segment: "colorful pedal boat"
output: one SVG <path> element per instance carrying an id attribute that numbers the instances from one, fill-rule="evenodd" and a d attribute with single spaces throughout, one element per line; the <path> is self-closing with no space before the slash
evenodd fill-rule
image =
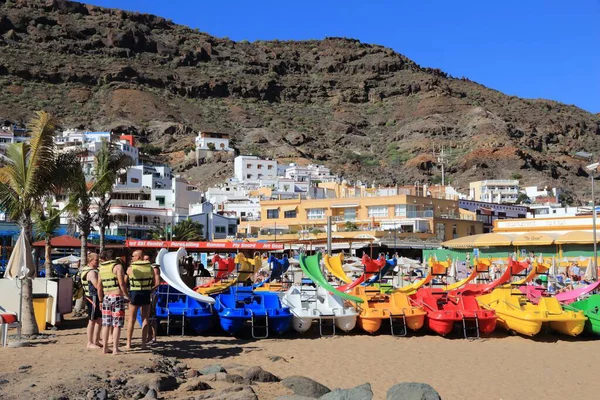
<path id="1" fill-rule="evenodd" d="M 157 289 L 155 303 L 155 317 L 159 326 L 162 322 L 169 323 L 171 319 L 180 319 L 184 318 L 183 326 L 190 329 L 193 333 L 201 333 L 208 330 L 212 327 L 213 315 L 213 311 L 211 305 L 197 300 L 180 292 L 167 284 L 162 284 Z M 141 326 L 141 316 L 138 312 L 138 321 Z"/>
<path id="2" fill-rule="evenodd" d="M 405 294 L 400 292 L 386 293 L 382 293 L 379 288 L 371 286 L 355 286 L 350 293 L 354 296 L 363 299 L 363 303 L 356 303 L 355 306 L 359 312 L 358 324 L 360 328 L 369 333 L 374 333 L 379 330 L 384 320 L 389 320 L 392 327 L 392 334 L 395 334 L 394 329 L 395 321 L 403 319 L 407 330 L 416 331 L 424 326 L 426 313 L 422 308 L 413 306 L 410 301 L 409 297 Z"/>
<path id="3" fill-rule="evenodd" d="M 481 307 L 496 311 L 498 325 L 505 329 L 514 331 L 522 335 L 533 336 L 540 332 L 544 323 L 549 323 L 550 328 L 560 333 L 571 336 L 579 335 L 584 329 L 586 318 L 582 311 L 563 310 L 558 300 L 552 297 L 541 297 L 538 304 L 533 304 L 528 300 L 526 295 L 519 290 L 514 288 L 510 284 L 498 287 L 489 293 L 476 297 Z"/>
<path id="4" fill-rule="evenodd" d="M 422 287 L 414 294 L 411 297 L 417 305 L 421 305 L 427 311 L 427 325 L 429 329 L 442 336 L 445 336 L 452 332 L 457 322 L 462 324 L 465 337 L 468 337 L 467 329 L 478 329 L 477 336 L 478 338 L 480 333 L 489 334 L 495 330 L 497 317 L 493 310 L 485 309 L 480 307 L 474 295 L 464 294 L 454 294 L 429 287 Z"/>
<path id="5" fill-rule="evenodd" d="M 577 301 L 570 304 L 564 307 L 565 309 L 575 311 L 582 311 L 588 319 L 585 324 L 585 331 L 590 334 L 596 335 L 600 335 L 600 294 L 596 294 L 588 297 L 582 300 Z"/>
<path id="6" fill-rule="evenodd" d="M 352 330 L 355 326 L 357 321 L 358 313 L 354 307 L 345 305 L 343 299 L 338 296 L 331 294 L 323 287 L 306 286 L 294 286 L 284 293 L 281 297 L 283 305 L 290 308 L 293 315 L 293 327 L 298 332 L 303 333 L 309 330 L 315 320 L 319 322 L 322 336 L 323 335 L 322 326 L 327 325 L 332 326 L 345 332 Z M 331 331 L 335 334 L 335 328 Z M 328 322 L 323 325 L 323 321 Z"/>
<path id="7" fill-rule="evenodd" d="M 219 317 L 220 325 L 227 333 L 236 334 L 242 329 L 247 322 L 250 322 L 253 337 L 258 338 L 262 338 L 267 337 L 270 332 L 280 334 L 284 333 L 291 327 L 292 319 L 292 315 L 289 308 L 283 306 L 277 293 L 266 292 L 254 292 L 251 286 L 246 287 L 229 287 L 227 291 L 217 295 L 214 309 Z M 257 330 L 262 331 L 257 334 Z"/>

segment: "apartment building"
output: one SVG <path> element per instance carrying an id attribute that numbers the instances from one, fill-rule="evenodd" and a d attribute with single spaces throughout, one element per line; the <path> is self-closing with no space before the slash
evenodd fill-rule
<path id="1" fill-rule="evenodd" d="M 510 203 L 514 204 L 517 200 L 519 195 L 519 180 L 484 180 L 482 181 L 471 182 L 469 185 L 470 190 L 469 199 L 471 200 L 499 204 Z"/>
<path id="2" fill-rule="evenodd" d="M 197 136 L 195 140 L 197 150 L 233 151 L 229 146 L 230 140 L 230 136 L 226 133 L 208 132 L 200 131 Z"/>
<path id="3" fill-rule="evenodd" d="M 459 206 L 461 209 L 470 211 L 474 213 L 477 220 L 483 222 L 483 232 L 486 233 L 492 232 L 495 220 L 511 219 L 526 218 L 529 210 L 528 206 L 511 204 L 500 204 L 469 200 L 459 200 Z"/>
<path id="4" fill-rule="evenodd" d="M 240 182 L 257 186 L 269 186 L 275 184 L 277 180 L 277 160 L 263 159 L 256 156 L 239 156 L 234 159 L 234 174 L 236 179 Z"/>
<path id="5" fill-rule="evenodd" d="M 299 199 L 261 201 L 261 220 L 257 226 L 262 230 L 276 230 L 280 232 L 326 231 L 327 217 L 332 216 L 333 232 L 355 231 L 377 237 L 391 232 L 400 237 L 417 236 L 422 239 L 434 238 L 442 241 L 462 236 L 483 233 L 483 224 L 471 215 L 460 212 L 458 201 L 403 194 L 394 194 L 394 188 L 390 188 L 389 195 L 371 195 L 362 188 L 337 187 L 332 190 L 347 194 L 332 198 L 320 199 Z"/>

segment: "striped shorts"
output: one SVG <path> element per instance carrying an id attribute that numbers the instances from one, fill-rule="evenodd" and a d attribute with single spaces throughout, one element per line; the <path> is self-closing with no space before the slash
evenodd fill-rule
<path id="1" fill-rule="evenodd" d="M 103 300 L 102 307 L 102 326 L 124 327 L 125 314 L 125 310 L 124 297 L 120 295 L 106 295 Z"/>

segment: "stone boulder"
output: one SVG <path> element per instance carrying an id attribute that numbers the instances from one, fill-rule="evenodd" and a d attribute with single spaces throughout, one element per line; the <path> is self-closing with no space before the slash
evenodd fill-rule
<path id="1" fill-rule="evenodd" d="M 395 385 L 390 388 L 387 393 L 386 400 L 441 400 L 439 393 L 434 388 L 427 384 L 414 382 L 404 382 Z"/>
<path id="2" fill-rule="evenodd" d="M 227 371 L 219 364 L 213 364 L 205 367 L 197 371 L 202 375 L 216 374 L 220 372 L 226 373 Z"/>
<path id="3" fill-rule="evenodd" d="M 336 389 L 320 397 L 319 400 L 370 400 L 373 398 L 373 394 L 370 383 L 366 383 L 349 389 Z"/>
<path id="4" fill-rule="evenodd" d="M 291 376 L 282 380 L 281 382 L 283 386 L 293 391 L 294 394 L 304 396 L 316 398 L 320 397 L 330 392 L 331 390 L 325 386 L 309 378 L 301 376 Z"/>
<path id="5" fill-rule="evenodd" d="M 256 366 L 249 368 L 245 375 L 245 378 L 252 382 L 279 382 L 280 380 L 278 377 L 269 372 L 264 370 L 260 366 Z"/>

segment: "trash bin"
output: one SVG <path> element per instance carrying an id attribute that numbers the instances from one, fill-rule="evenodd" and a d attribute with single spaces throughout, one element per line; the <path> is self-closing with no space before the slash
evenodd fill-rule
<path id="1" fill-rule="evenodd" d="M 37 324 L 39 331 L 43 331 L 46 330 L 46 323 L 47 309 L 48 299 L 50 296 L 46 293 L 34 293 L 33 296 L 33 303 L 35 320 Z"/>

